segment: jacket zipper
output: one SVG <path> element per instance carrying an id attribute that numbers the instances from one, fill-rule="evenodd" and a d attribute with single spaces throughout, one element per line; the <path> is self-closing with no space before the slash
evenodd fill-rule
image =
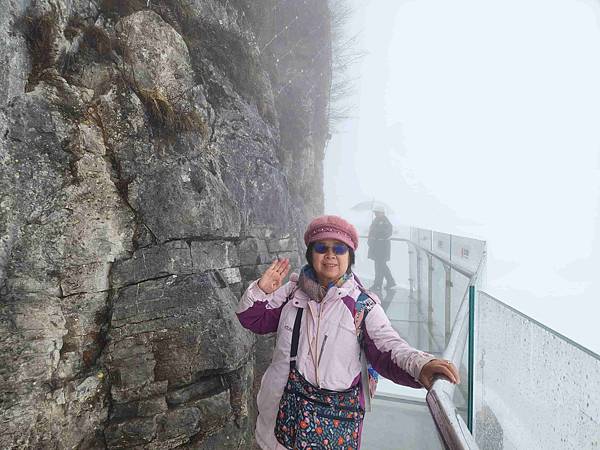
<path id="1" fill-rule="evenodd" d="M 323 303 L 319 306 L 319 311 L 317 325 L 316 341 L 315 352 L 315 376 L 317 385 L 320 389 L 319 372 L 319 359 L 317 356 L 316 352 L 316 348 L 318 345 L 319 334 L 320 326 L 321 315 L 323 307 Z"/>
<path id="2" fill-rule="evenodd" d="M 320 361 L 324 350 L 325 344 L 327 340 L 328 336 L 326 335 L 325 334 L 323 340 L 319 354 L 318 360 L 318 364 L 320 364 Z"/>

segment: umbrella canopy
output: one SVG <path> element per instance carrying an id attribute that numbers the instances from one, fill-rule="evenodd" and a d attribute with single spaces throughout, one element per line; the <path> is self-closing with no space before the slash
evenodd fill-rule
<path id="1" fill-rule="evenodd" d="M 365 201 L 358 203 L 351 208 L 351 210 L 358 211 L 373 211 L 374 208 L 378 206 L 383 208 L 386 214 L 390 214 L 394 213 L 393 209 L 385 203 L 377 200 L 368 200 L 370 201 Z"/>

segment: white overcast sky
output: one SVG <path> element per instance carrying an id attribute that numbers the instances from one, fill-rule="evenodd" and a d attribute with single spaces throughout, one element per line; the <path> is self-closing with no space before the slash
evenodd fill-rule
<path id="1" fill-rule="evenodd" d="M 483 239 L 488 242 L 487 292 L 600 354 L 600 334 L 597 323 L 600 316 L 600 48 L 600 2 L 580 0 L 505 0 L 501 1 L 433 0 L 348 0 L 355 6 L 349 33 L 360 33 L 358 48 L 367 52 L 352 74 L 357 77 L 353 117 L 341 125 L 328 146 L 325 165 L 326 212 L 348 215 L 350 207 L 361 200 L 379 199 L 393 207 L 397 224 L 411 225 Z"/>

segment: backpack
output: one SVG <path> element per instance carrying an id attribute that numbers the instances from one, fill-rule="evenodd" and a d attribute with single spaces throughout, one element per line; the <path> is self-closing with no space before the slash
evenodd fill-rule
<path id="1" fill-rule="evenodd" d="M 375 396 L 379 375 L 375 369 L 368 363 L 363 348 L 365 320 L 369 312 L 376 304 L 360 284 L 361 293 L 355 303 L 355 309 L 354 320 L 357 337 L 361 351 L 360 360 L 361 358 L 361 379 L 363 386 L 368 386 L 368 391 L 365 395 L 365 410 L 371 412 L 371 399 Z"/>

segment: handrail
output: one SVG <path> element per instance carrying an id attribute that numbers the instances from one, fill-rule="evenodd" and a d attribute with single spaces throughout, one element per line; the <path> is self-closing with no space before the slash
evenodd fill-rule
<path id="1" fill-rule="evenodd" d="M 476 273 L 469 270 L 427 249 L 414 242 L 409 239 L 403 238 L 396 238 L 392 237 L 385 240 L 400 242 L 406 242 L 433 257 L 437 259 L 445 265 L 453 269 L 468 278 L 472 278 Z M 368 236 L 361 235 L 360 238 L 368 238 Z"/>
<path id="2" fill-rule="evenodd" d="M 443 378 L 436 378 L 426 397 L 427 403 L 445 443 L 449 449 L 478 449 L 477 444 L 461 416 L 456 413 L 456 408 L 452 399 L 456 386 Z M 451 361 L 458 367 L 466 344 L 466 335 L 468 331 L 468 304 L 466 300 L 467 290 L 457 315 L 449 342 L 443 354 L 443 359 Z"/>
<path id="3" fill-rule="evenodd" d="M 427 402 L 431 412 L 448 448 L 454 450 L 478 449 L 479 448 L 463 419 L 456 412 L 455 406 L 452 400 L 455 386 L 443 378 L 437 378 L 433 383 L 431 388 L 426 397 Z M 466 300 L 469 290 L 467 289 L 464 295 L 454 323 L 450 339 L 443 355 L 444 359 L 450 360 L 458 368 L 466 344 L 469 325 L 469 306 Z M 485 249 L 477 268 L 469 280 L 469 286 L 474 286 L 481 271 L 486 253 Z"/>
<path id="4" fill-rule="evenodd" d="M 463 419 L 456 411 L 451 395 L 441 389 L 434 389 L 432 388 L 426 396 L 426 400 L 434 420 L 443 438 L 446 447 L 451 450 L 478 450 L 479 448 Z M 436 383 L 442 383 L 451 384 L 448 381 L 439 379 Z"/>

